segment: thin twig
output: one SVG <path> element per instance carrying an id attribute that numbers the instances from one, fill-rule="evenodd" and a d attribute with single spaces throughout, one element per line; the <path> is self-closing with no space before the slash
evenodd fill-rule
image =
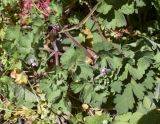
<path id="1" fill-rule="evenodd" d="M 81 48 L 85 49 L 86 54 L 89 58 L 93 59 L 97 59 L 94 57 L 97 56 L 94 52 L 94 55 L 93 52 L 90 50 L 88 50 L 79 43 L 75 38 L 71 36 L 69 32 L 64 32 L 64 33 L 71 41 L 73 43 L 79 48 Z"/>
<path id="2" fill-rule="evenodd" d="M 99 23 L 98 23 L 96 18 L 93 14 L 92 16 L 93 20 L 95 23 L 97 29 L 99 33 L 103 40 L 108 42 L 112 47 L 117 49 L 121 54 L 122 52 L 122 50 L 121 50 L 115 46 L 112 42 L 109 42 L 103 34 L 100 27 Z"/>
<path id="3" fill-rule="evenodd" d="M 81 26 L 87 22 L 87 21 L 92 15 L 96 10 L 98 6 L 101 2 L 100 0 L 91 10 L 90 8 L 90 11 L 86 17 L 81 21 L 80 22 L 80 23 L 68 29 L 64 29 L 63 31 L 63 29 L 58 33 L 64 33 L 72 30 L 79 29 L 81 27 L 83 27 Z"/>
<path id="4" fill-rule="evenodd" d="M 41 13 L 46 16 L 48 16 L 48 14 L 47 14 L 38 8 L 37 5 L 33 2 L 32 2 L 34 7 Z"/>
<path id="5" fill-rule="evenodd" d="M 0 108 L 0 110 L 2 110 L 12 112 L 17 112 L 15 111 L 4 108 Z"/>
<path id="6" fill-rule="evenodd" d="M 71 42 L 77 46 L 75 47 L 81 48 L 85 48 L 74 38 L 73 38 L 69 32 L 64 32 L 65 35 L 70 39 L 71 39 Z"/>
<path id="7" fill-rule="evenodd" d="M 31 83 L 28 81 L 28 83 L 30 86 L 32 90 L 32 91 L 36 97 L 37 98 L 37 102 L 40 103 L 38 96 L 37 96 L 35 91 Z"/>

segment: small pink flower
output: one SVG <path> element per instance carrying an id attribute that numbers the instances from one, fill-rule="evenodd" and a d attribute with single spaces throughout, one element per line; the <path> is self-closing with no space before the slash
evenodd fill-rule
<path id="1" fill-rule="evenodd" d="M 119 31 L 114 31 L 114 37 L 118 39 L 122 37 L 123 35 L 123 33 Z"/>

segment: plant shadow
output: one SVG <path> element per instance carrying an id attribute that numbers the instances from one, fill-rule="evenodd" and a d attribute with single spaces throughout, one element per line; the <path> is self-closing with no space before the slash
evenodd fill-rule
<path id="1" fill-rule="evenodd" d="M 155 109 L 150 111 L 149 112 L 140 118 L 137 124 L 160 124 L 160 110 Z"/>

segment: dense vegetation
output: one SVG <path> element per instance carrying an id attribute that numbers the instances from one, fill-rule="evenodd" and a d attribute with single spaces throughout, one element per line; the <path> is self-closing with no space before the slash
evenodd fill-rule
<path id="1" fill-rule="evenodd" d="M 160 113 L 159 109 L 160 105 L 160 38 L 160 0 L 0 0 L 0 94 L 0 123 L 9 124 L 15 123 L 18 124 L 148 124 L 160 124 Z"/>

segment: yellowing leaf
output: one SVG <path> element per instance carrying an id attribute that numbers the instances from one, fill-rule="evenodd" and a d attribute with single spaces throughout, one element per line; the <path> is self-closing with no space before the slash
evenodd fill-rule
<path id="1" fill-rule="evenodd" d="M 91 29 L 86 28 L 81 31 L 85 34 L 86 37 L 85 42 L 85 43 L 82 44 L 86 47 L 90 47 L 91 49 L 93 42 L 93 35 L 91 31 L 89 30 Z"/>
<path id="2" fill-rule="evenodd" d="M 0 39 L 2 42 L 5 36 L 5 32 L 4 29 L 0 29 Z"/>
<path id="3" fill-rule="evenodd" d="M 14 78 L 16 83 L 19 84 L 27 84 L 28 82 L 28 77 L 25 72 L 22 71 L 18 69 L 13 69 L 11 73 L 10 74 L 11 77 Z"/>
<path id="4" fill-rule="evenodd" d="M 7 120 L 12 116 L 12 112 L 10 111 L 9 111 L 5 112 L 5 114 L 3 116 L 4 119 Z"/>
<path id="5" fill-rule="evenodd" d="M 46 102 L 42 102 L 38 104 L 37 107 L 37 112 L 38 114 L 42 114 L 47 113 L 48 109 L 47 111 L 47 103 Z"/>
<path id="6" fill-rule="evenodd" d="M 102 110 L 99 110 L 95 111 L 95 114 L 101 116 L 102 114 Z"/>
<path id="7" fill-rule="evenodd" d="M 29 115 L 27 116 L 34 114 L 34 111 L 33 110 L 28 108 L 24 106 L 23 105 L 21 109 L 17 109 L 15 113 L 14 112 L 15 116 L 21 115 L 19 116 L 24 116 Z"/>
<path id="8" fill-rule="evenodd" d="M 7 108 L 11 106 L 11 102 L 7 100 L 8 101 L 5 101 L 3 105 L 4 105 L 4 108 Z"/>
<path id="9" fill-rule="evenodd" d="M 24 73 L 26 72 L 21 72 L 23 73 L 17 74 L 17 76 L 15 82 L 18 84 L 27 84 L 28 82 L 28 76 Z"/>
<path id="10" fill-rule="evenodd" d="M 85 63 L 88 64 L 93 64 L 93 60 L 91 58 L 87 57 L 86 58 Z"/>
<path id="11" fill-rule="evenodd" d="M 15 68 L 15 69 L 12 70 L 10 74 L 11 78 L 14 78 L 15 79 L 17 75 L 17 73 L 20 73 L 20 70 Z"/>
<path id="12" fill-rule="evenodd" d="M 88 110 L 89 107 L 88 104 L 82 104 L 82 107 L 84 111 Z"/>
<path id="13" fill-rule="evenodd" d="M 92 39 L 93 37 L 93 35 L 91 31 L 89 30 L 91 29 L 85 28 L 85 29 L 81 31 L 87 36 L 86 39 Z"/>

